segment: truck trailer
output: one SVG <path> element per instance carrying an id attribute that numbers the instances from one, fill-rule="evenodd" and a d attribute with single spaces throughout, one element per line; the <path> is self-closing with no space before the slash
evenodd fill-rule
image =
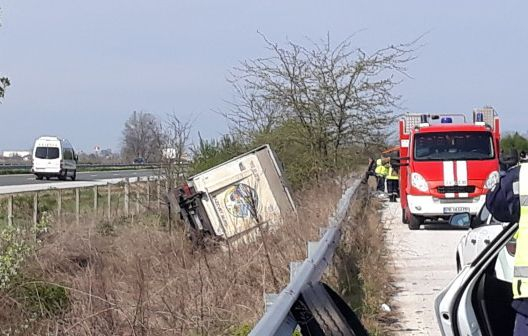
<path id="1" fill-rule="evenodd" d="M 237 240 L 243 236 L 243 240 L 252 240 L 255 236 L 256 229 L 261 226 L 272 229 L 281 224 L 286 216 L 295 215 L 296 210 L 290 189 L 286 180 L 279 160 L 268 144 L 264 145 L 205 171 L 190 177 L 186 183 L 178 189 L 177 196 L 180 214 L 187 228 L 196 236 L 224 240 Z"/>

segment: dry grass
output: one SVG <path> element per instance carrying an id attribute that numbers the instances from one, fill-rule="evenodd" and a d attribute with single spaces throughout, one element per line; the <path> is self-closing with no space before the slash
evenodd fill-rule
<path id="1" fill-rule="evenodd" d="M 388 255 L 385 245 L 385 236 L 380 211 L 383 205 L 369 194 L 367 187 L 362 186 L 358 195 L 357 201 L 353 203 L 348 220 L 344 222 L 341 243 L 336 252 L 332 277 L 329 277 L 329 281 L 338 291 L 355 312 L 359 314 L 363 323 L 372 335 L 387 335 L 387 326 L 390 322 L 391 316 L 381 310 L 382 303 L 390 303 L 390 274 L 388 268 Z"/>
<path id="2" fill-rule="evenodd" d="M 245 325 L 254 323 L 263 313 L 263 293 L 274 292 L 285 286 L 289 279 L 288 265 L 290 261 L 305 259 L 306 241 L 317 239 L 320 227 L 327 225 L 327 220 L 342 192 L 339 182 L 326 182 L 298 194 L 303 196 L 298 201 L 299 218 L 291 218 L 277 231 L 264 233 L 263 238 L 253 243 L 231 248 L 229 253 L 214 247 L 194 251 L 181 231 L 176 230 L 169 234 L 163 227 L 164 219 L 153 214 L 136 217 L 133 221 L 124 219 L 94 224 L 91 218 L 78 225 L 65 223 L 52 229 L 26 266 L 23 278 L 18 281 L 18 286 L 8 292 L 0 293 L 0 323 L 3 331 L 26 325 L 18 334 L 45 335 L 233 335 Z M 43 284 L 55 284 L 66 289 L 69 304 L 53 314 L 45 314 L 47 296 L 42 296 L 43 290 L 36 290 L 38 299 L 37 311 L 29 309 L 26 300 L 16 295 L 17 289 Z"/>

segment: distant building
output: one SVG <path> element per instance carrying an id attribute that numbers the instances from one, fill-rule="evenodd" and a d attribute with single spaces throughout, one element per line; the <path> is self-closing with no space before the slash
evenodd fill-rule
<path id="1" fill-rule="evenodd" d="M 113 154 L 111 149 L 102 149 L 101 151 L 100 149 L 99 155 L 103 157 L 111 157 Z"/>

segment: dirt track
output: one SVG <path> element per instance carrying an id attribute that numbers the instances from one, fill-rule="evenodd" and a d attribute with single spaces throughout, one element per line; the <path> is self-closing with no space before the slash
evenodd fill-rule
<path id="1" fill-rule="evenodd" d="M 445 287 L 456 274 L 455 256 L 457 243 L 465 231 L 452 230 L 444 225 L 430 225 L 418 231 L 411 231 L 401 221 L 401 211 L 399 203 L 387 203 L 383 214 L 386 221 L 386 236 L 389 248 L 393 257 L 396 278 L 394 284 L 397 290 L 392 306 L 393 311 L 400 314 L 399 326 L 395 326 L 394 335 L 440 335 L 434 311 L 434 300 L 439 291 Z"/>

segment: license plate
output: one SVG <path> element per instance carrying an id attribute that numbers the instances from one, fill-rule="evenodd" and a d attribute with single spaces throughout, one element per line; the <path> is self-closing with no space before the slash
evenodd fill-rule
<path id="1" fill-rule="evenodd" d="M 443 210 L 444 213 L 447 214 L 459 213 L 468 212 L 470 211 L 470 208 L 468 207 L 444 207 Z"/>

